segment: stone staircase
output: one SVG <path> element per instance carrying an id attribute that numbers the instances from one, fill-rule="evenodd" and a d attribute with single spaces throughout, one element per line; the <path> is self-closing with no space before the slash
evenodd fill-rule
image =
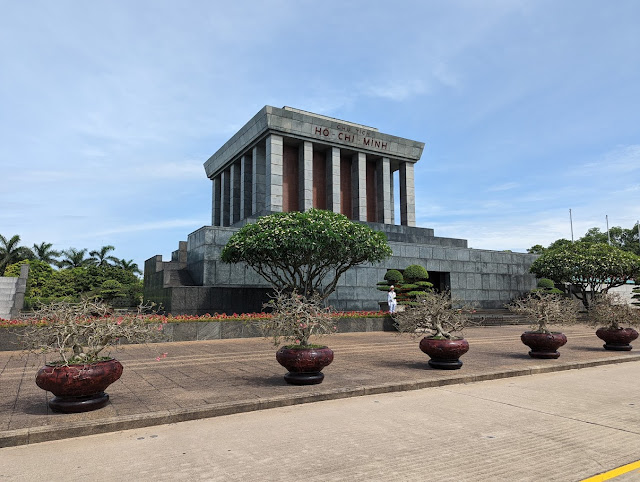
<path id="1" fill-rule="evenodd" d="M 0 319 L 7 320 L 17 318 L 24 304 L 24 299 L 29 268 L 29 265 L 21 265 L 20 277 L 0 277 Z"/>

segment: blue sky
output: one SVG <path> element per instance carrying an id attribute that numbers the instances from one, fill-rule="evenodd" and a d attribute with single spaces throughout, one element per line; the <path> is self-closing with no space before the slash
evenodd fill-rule
<path id="1" fill-rule="evenodd" d="M 160 1 L 0 1 L 0 235 L 19 234 L 27 247 L 47 240 L 58 249 L 116 246 L 115 256 L 138 262 L 160 253 L 166 258 L 189 233 L 210 223 L 210 182 L 205 175 L 202 163 L 264 105 L 290 106 L 376 127 L 381 131 L 427 143 L 421 160 L 416 166 L 417 225 L 435 229 L 435 235 L 468 239 L 471 248 L 525 251 L 528 247 L 570 237 L 569 208 L 576 238 L 592 227 L 620 226 L 631 227 L 640 216 L 640 4 L 637 0 L 433 1 Z"/>

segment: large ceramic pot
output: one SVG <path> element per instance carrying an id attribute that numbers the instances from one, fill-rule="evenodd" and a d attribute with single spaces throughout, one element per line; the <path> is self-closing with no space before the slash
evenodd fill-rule
<path id="1" fill-rule="evenodd" d="M 544 359 L 557 359 L 560 355 L 557 349 L 567 343 L 567 337 L 562 333 L 548 333 L 532 332 L 528 332 L 524 332 L 521 336 L 521 341 L 526 345 L 530 347 L 529 356 L 533 358 Z"/>
<path id="2" fill-rule="evenodd" d="M 457 339 L 453 339 L 425 337 L 419 342 L 420 349 L 430 357 L 429 364 L 432 368 L 441 369 L 459 369 L 463 364 L 458 358 L 469 350 L 469 343 L 463 338 Z"/>
<path id="3" fill-rule="evenodd" d="M 634 328 L 624 328 L 616 329 L 601 327 L 596 331 L 596 335 L 606 343 L 602 346 L 607 350 L 624 351 L 630 351 L 632 348 L 630 342 L 638 338 L 639 334 Z"/>
<path id="4" fill-rule="evenodd" d="M 324 374 L 320 372 L 324 367 L 329 365 L 333 361 L 334 355 L 332 350 L 325 346 L 317 348 L 282 347 L 276 354 L 277 361 L 289 371 L 284 377 L 287 383 L 295 385 L 308 385 L 321 383 L 324 378 Z"/>
<path id="5" fill-rule="evenodd" d="M 39 370 L 36 376 L 36 384 L 41 388 L 56 395 L 49 403 L 50 408 L 56 412 L 71 413 L 84 412 L 102 408 L 109 401 L 109 395 L 103 392 L 108 386 L 119 379 L 123 371 L 123 367 L 115 358 L 90 364 L 61 366 L 46 365 Z"/>

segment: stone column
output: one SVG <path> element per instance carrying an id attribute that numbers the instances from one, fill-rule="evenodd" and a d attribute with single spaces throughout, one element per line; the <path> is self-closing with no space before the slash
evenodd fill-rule
<path id="1" fill-rule="evenodd" d="M 391 213 L 391 224 L 395 224 L 395 195 L 394 172 L 396 171 L 391 171 L 390 180 L 390 191 Z"/>
<path id="2" fill-rule="evenodd" d="M 305 140 L 299 149 L 299 178 L 298 182 L 299 200 L 299 207 L 300 211 L 305 212 L 313 207 L 313 144 Z"/>
<path id="3" fill-rule="evenodd" d="M 240 219 L 244 219 L 250 216 L 252 212 L 252 182 L 253 178 L 252 173 L 252 155 L 246 153 L 241 157 L 240 174 L 241 181 L 240 182 Z"/>
<path id="4" fill-rule="evenodd" d="M 340 198 L 340 149 L 336 147 L 329 147 L 326 152 L 326 174 L 327 209 L 335 213 L 341 213 Z"/>
<path id="5" fill-rule="evenodd" d="M 234 161 L 230 167 L 230 179 L 229 183 L 230 187 L 230 212 L 229 216 L 231 225 L 240 220 L 241 216 L 240 210 L 241 192 L 241 166 L 239 161 Z"/>
<path id="6" fill-rule="evenodd" d="M 229 226 L 230 224 L 230 167 L 221 172 L 220 177 L 221 186 L 220 191 L 220 226 Z"/>
<path id="7" fill-rule="evenodd" d="M 386 224 L 392 224 L 392 180 L 390 168 L 390 158 L 384 157 L 377 161 L 376 167 L 377 173 L 377 204 L 378 208 L 377 217 L 378 222 Z"/>
<path id="8" fill-rule="evenodd" d="M 352 162 L 352 167 L 351 171 L 352 175 L 352 198 L 353 218 L 354 220 L 365 221 L 367 220 L 366 197 L 366 154 L 357 152 L 353 155 Z"/>
<path id="9" fill-rule="evenodd" d="M 400 163 L 400 198 L 401 224 L 408 226 L 415 226 L 415 201 L 414 178 L 414 167 L 413 163 L 405 161 Z"/>
<path id="10" fill-rule="evenodd" d="M 283 136 L 272 134 L 266 138 L 266 168 L 265 172 L 266 182 L 266 199 L 265 208 L 267 212 L 283 212 Z"/>
<path id="11" fill-rule="evenodd" d="M 220 221 L 221 193 L 221 183 L 220 174 L 212 179 L 212 226 L 220 226 Z"/>
<path id="12" fill-rule="evenodd" d="M 265 208 L 266 186 L 266 148 L 264 143 L 260 143 L 252 148 L 252 160 L 251 158 L 253 178 L 251 188 L 252 203 L 251 204 L 251 213 L 255 215 L 263 212 Z"/>

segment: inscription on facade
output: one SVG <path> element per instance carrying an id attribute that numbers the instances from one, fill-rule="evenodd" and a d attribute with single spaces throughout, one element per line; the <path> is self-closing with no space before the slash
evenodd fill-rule
<path id="1" fill-rule="evenodd" d="M 388 142 L 371 137 L 371 131 L 353 126 L 338 124 L 337 129 L 329 128 L 324 126 L 312 125 L 312 134 L 323 139 L 350 143 L 354 145 L 382 150 L 388 150 Z"/>

